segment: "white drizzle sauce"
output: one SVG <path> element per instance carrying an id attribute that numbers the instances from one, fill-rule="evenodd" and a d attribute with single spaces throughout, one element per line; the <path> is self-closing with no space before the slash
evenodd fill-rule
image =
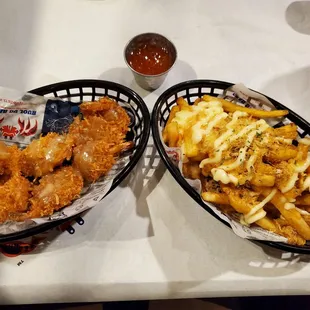
<path id="1" fill-rule="evenodd" d="M 310 176 L 307 176 L 305 180 L 304 179 L 303 187 L 303 191 L 307 189 L 310 191 Z"/>
<path id="2" fill-rule="evenodd" d="M 202 140 L 203 136 L 208 135 L 214 127 L 215 126 L 223 119 L 227 118 L 228 114 L 224 112 L 221 113 L 217 115 L 215 114 L 210 114 L 207 118 L 202 121 L 197 122 L 192 128 L 192 139 L 194 144 L 197 144 Z M 204 124 L 204 123 L 208 123 L 207 128 L 205 129 L 201 128 Z"/>
<path id="3" fill-rule="evenodd" d="M 296 182 L 298 179 L 298 174 L 296 171 L 291 177 L 289 180 L 286 184 L 286 185 L 281 187 L 280 189 L 282 193 L 285 193 L 289 191 L 294 187 Z"/>
<path id="4" fill-rule="evenodd" d="M 224 184 L 233 183 L 234 185 L 238 185 L 238 178 L 234 176 L 231 174 L 229 174 L 222 169 L 217 168 L 213 168 L 211 171 L 212 175 L 213 175 L 213 179 L 216 181 L 220 181 Z"/>
<path id="5" fill-rule="evenodd" d="M 250 132 L 245 143 L 245 146 L 239 150 L 238 158 L 232 163 L 227 165 L 223 165 L 217 168 L 213 168 L 211 171 L 214 179 L 216 173 L 217 180 L 225 184 L 229 183 L 225 183 L 230 179 L 232 184 L 237 185 L 238 183 L 237 178 L 233 176 L 233 178 L 229 177 L 226 172 L 226 176 L 222 171 L 230 171 L 235 169 L 245 162 L 247 150 L 251 145 L 257 133 L 258 132 L 262 132 L 266 130 L 269 126 L 265 121 L 261 122 L 262 121 L 258 121 L 244 128 L 236 135 L 229 138 L 229 142 L 232 142 L 241 137 L 247 132 Z M 216 156 L 213 158 L 209 158 L 204 160 L 200 163 L 200 167 L 203 167 L 206 163 L 215 162 L 219 162 L 222 158 L 222 152 L 230 146 L 227 142 L 222 144 L 218 150 L 216 150 Z M 259 124 L 258 128 L 256 127 L 258 122 Z"/>
<path id="6" fill-rule="evenodd" d="M 266 216 L 266 212 L 263 209 L 264 206 L 273 198 L 277 191 L 277 189 L 273 189 L 265 199 L 256 205 L 245 215 L 244 216 L 244 220 L 249 224 L 253 223 L 260 219 L 261 219 Z"/>
<path id="7" fill-rule="evenodd" d="M 300 213 L 302 215 L 310 215 L 310 213 L 309 213 L 305 210 L 299 208 L 294 205 L 293 203 L 288 202 L 284 204 L 285 211 L 286 210 L 290 210 L 294 209 Z"/>
<path id="8" fill-rule="evenodd" d="M 199 167 L 202 168 L 208 164 L 219 163 L 222 159 L 224 151 L 228 149 L 231 143 L 244 136 L 248 135 L 244 146 L 239 151 L 238 157 L 233 163 L 221 166 L 217 168 L 213 168 L 211 172 L 215 181 L 220 181 L 225 184 L 232 183 L 238 186 L 238 178 L 228 172 L 235 169 L 245 162 L 247 152 L 257 134 L 260 134 L 269 128 L 269 125 L 262 119 L 255 122 L 245 127 L 236 134 L 233 127 L 237 122 L 240 117 L 246 117 L 248 113 L 239 111 L 235 111 L 232 115 L 232 120 L 226 126 L 227 130 L 218 137 L 214 142 L 214 156 L 201 161 Z M 191 127 L 193 143 L 197 144 L 202 141 L 203 137 L 209 134 L 216 125 L 222 120 L 227 118 L 228 114 L 224 112 L 220 101 L 214 100 L 209 102 L 201 101 L 196 105 L 192 106 L 190 111 L 184 110 L 177 112 L 173 121 L 178 123 L 181 135 L 187 127 L 188 128 L 189 123 L 196 118 L 196 123 Z M 298 179 L 298 174 L 304 172 L 310 165 L 310 153 L 304 163 L 295 165 L 294 173 L 290 178 L 285 186 L 280 187 L 281 193 L 286 193 L 292 189 Z M 251 176 L 252 168 L 258 156 L 254 153 L 249 159 L 246 164 L 246 168 L 249 173 L 249 179 Z M 284 143 L 291 144 L 293 140 L 280 137 L 276 137 L 275 139 Z M 310 138 L 299 139 L 299 143 L 310 145 Z M 306 178 L 304 185 L 305 189 L 310 187 L 310 178 Z M 262 143 L 267 143 L 269 139 L 268 134 L 264 136 Z M 264 213 L 260 211 L 261 217 Z"/>
<path id="9" fill-rule="evenodd" d="M 295 165 L 294 170 L 295 171 L 292 175 L 288 181 L 285 186 L 281 187 L 280 189 L 282 193 L 285 193 L 291 190 L 295 185 L 295 184 L 298 179 L 299 173 L 302 173 L 307 170 L 310 165 L 310 154 L 308 154 L 307 159 L 301 164 Z M 310 182 L 309 180 L 308 182 L 306 178 L 307 185 L 306 183 L 305 189 L 308 187 L 310 187 Z M 309 181 L 309 185 L 308 183 Z"/>
<path id="10" fill-rule="evenodd" d="M 234 130 L 230 129 L 223 134 L 228 141 L 226 142 L 220 137 L 214 142 L 214 146 L 219 146 L 215 151 L 215 157 L 211 158 L 204 159 L 200 164 L 200 168 L 203 168 L 207 164 L 220 162 L 222 159 L 222 155 L 223 151 L 229 148 L 229 144 L 244 136 L 246 134 L 250 133 L 245 146 L 246 150 L 247 150 L 253 141 L 254 138 L 257 133 L 261 134 L 265 130 L 270 126 L 263 120 L 259 120 L 245 127 L 237 134 L 233 135 L 233 131 Z M 242 157 L 239 158 L 239 162 L 237 166 L 241 165 L 240 159 L 244 159 L 246 155 L 246 151 L 241 154 Z M 219 145 L 219 141 L 223 143 Z M 255 131 L 252 134 L 251 131 Z M 241 148 L 240 152 L 243 150 Z"/>
<path id="11" fill-rule="evenodd" d="M 254 167 L 254 164 L 257 158 L 257 156 L 254 152 L 253 156 L 252 154 L 246 164 L 246 168 L 249 174 L 250 173 L 252 172 L 251 168 Z"/>
<path id="12" fill-rule="evenodd" d="M 298 212 L 302 215 L 310 215 L 310 213 L 308 213 L 308 212 L 297 207 L 295 207 Z"/>

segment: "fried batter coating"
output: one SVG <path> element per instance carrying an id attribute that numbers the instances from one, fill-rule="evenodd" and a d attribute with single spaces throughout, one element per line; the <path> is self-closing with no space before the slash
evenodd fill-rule
<path id="1" fill-rule="evenodd" d="M 16 145 L 8 146 L 4 143 L 0 141 L 0 175 L 3 176 L 10 176 L 13 174 L 19 173 L 20 169 L 20 158 L 21 152 Z"/>
<path id="2" fill-rule="evenodd" d="M 7 165 L 11 155 L 9 151 L 8 146 L 2 142 L 0 142 L 0 173 L 1 175 L 5 172 L 6 168 Z"/>
<path id="3" fill-rule="evenodd" d="M 70 166 L 62 167 L 53 172 L 42 177 L 39 182 L 39 185 L 34 186 L 32 193 L 32 197 L 30 200 L 30 209 L 25 218 L 36 218 L 51 215 L 56 211 L 70 204 L 74 200 L 78 198 L 83 187 L 83 179 L 79 172 L 75 170 Z"/>
<path id="4" fill-rule="evenodd" d="M 111 124 L 104 119 L 100 117 L 95 116 L 91 116 L 82 120 L 77 117 L 71 125 L 69 129 L 69 135 L 73 138 L 76 145 L 86 144 L 85 143 L 90 140 L 102 140 L 107 143 L 115 145 L 115 144 L 119 144 L 123 142 L 125 136 L 123 132 L 117 125 Z"/>
<path id="5" fill-rule="evenodd" d="M 27 176 L 40 177 L 54 170 L 54 168 L 62 164 L 65 159 L 69 160 L 72 155 L 73 142 L 73 138 L 68 135 L 60 135 L 56 133 L 50 133 L 45 136 L 37 140 L 32 141 L 22 152 L 21 156 L 22 172 Z"/>
<path id="6" fill-rule="evenodd" d="M 101 97 L 98 101 L 81 103 L 80 110 L 86 118 L 90 116 L 97 116 L 101 117 L 112 125 L 116 125 L 121 132 L 125 134 L 128 130 L 128 127 L 130 119 L 125 110 L 115 101 L 110 98 L 106 97 Z"/>
<path id="7" fill-rule="evenodd" d="M 306 240 L 301 237 L 292 226 L 290 226 L 288 222 L 284 219 L 279 218 L 279 219 L 274 220 L 274 221 L 278 227 L 279 230 L 284 237 L 288 238 L 288 242 L 291 244 L 301 245 L 299 246 L 301 246 L 305 244 Z"/>
<path id="8" fill-rule="evenodd" d="M 10 220 L 18 221 L 52 215 L 56 211 L 71 204 L 73 200 L 78 198 L 83 188 L 83 178 L 90 182 L 94 182 L 109 171 L 115 162 L 115 157 L 133 146 L 133 142 L 124 142 L 128 128 L 130 119 L 125 110 L 115 101 L 106 97 L 96 102 L 83 103 L 80 107 L 84 117 L 83 121 L 77 117 L 70 127 L 69 134 L 60 135 L 56 133 L 49 133 L 45 136 L 33 141 L 22 151 L 15 145 L 10 147 L 0 141 L 0 223 Z M 74 151 L 74 160 L 71 162 L 72 166 L 62 166 L 65 160 L 70 160 Z M 24 177 L 34 177 L 31 182 Z"/>
<path id="9" fill-rule="evenodd" d="M 100 141 L 89 141 L 76 147 L 74 150 L 73 166 L 79 170 L 85 180 L 90 182 L 94 182 L 100 177 L 104 175 L 111 169 L 115 162 L 114 156 L 118 155 L 119 153 L 128 149 L 132 147 L 132 142 L 125 142 L 121 144 L 112 147 L 104 141 L 102 140 Z"/>
<path id="10" fill-rule="evenodd" d="M 27 211 L 28 203 L 29 197 L 30 199 L 31 183 L 27 179 L 17 174 L 9 179 L 4 185 L 0 186 L 0 222 L 2 223 L 11 217 L 16 213 L 24 212 Z"/>

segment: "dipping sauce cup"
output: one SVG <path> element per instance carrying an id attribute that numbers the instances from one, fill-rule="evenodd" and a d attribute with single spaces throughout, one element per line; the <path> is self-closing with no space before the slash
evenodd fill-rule
<path id="1" fill-rule="evenodd" d="M 158 88 L 164 81 L 169 71 L 173 66 L 177 58 L 177 52 L 174 44 L 162 35 L 155 33 L 145 33 L 136 36 L 129 41 L 125 48 L 124 53 L 125 62 L 132 72 L 138 85 L 147 90 L 153 90 Z"/>

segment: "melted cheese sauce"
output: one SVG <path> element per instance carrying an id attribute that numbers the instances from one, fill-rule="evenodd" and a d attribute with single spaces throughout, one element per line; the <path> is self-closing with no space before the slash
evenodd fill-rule
<path id="1" fill-rule="evenodd" d="M 216 101 L 207 102 L 201 101 L 195 106 L 191 106 L 191 110 L 182 110 L 176 113 L 174 118 L 171 122 L 177 122 L 178 124 L 180 133 L 183 134 L 185 130 L 193 120 L 197 122 L 197 116 L 199 116 L 198 122 L 193 126 L 194 132 L 192 137 L 195 142 L 193 143 L 199 143 L 202 137 L 200 137 L 200 132 L 203 136 L 203 131 L 202 126 L 208 124 L 210 120 L 219 114 L 224 113 L 222 106 L 220 102 Z"/>
<path id="2" fill-rule="evenodd" d="M 208 115 L 208 117 L 202 121 L 197 122 L 192 128 L 192 140 L 194 144 L 198 144 L 203 138 L 204 136 L 209 134 L 216 125 L 223 119 L 227 118 L 228 114 L 224 112 L 221 113 L 217 115 L 215 114 Z M 208 123 L 207 128 L 203 130 L 202 126 Z"/>

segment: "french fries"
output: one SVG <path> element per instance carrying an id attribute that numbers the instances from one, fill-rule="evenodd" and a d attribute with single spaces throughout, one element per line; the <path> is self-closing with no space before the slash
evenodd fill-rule
<path id="1" fill-rule="evenodd" d="M 310 194 L 305 194 L 307 195 L 304 195 L 300 197 L 297 198 L 295 204 L 296 202 L 296 205 L 310 206 Z"/>
<path id="2" fill-rule="evenodd" d="M 265 111 L 242 107 L 226 100 L 210 96 L 205 94 L 202 98 L 197 98 L 193 105 L 188 104 L 184 98 L 177 98 L 177 104 L 172 109 L 163 132 L 163 140 L 170 147 L 180 147 L 183 152 L 184 159 L 182 173 L 185 178 L 201 180 L 202 188 L 201 196 L 204 201 L 216 204 L 225 213 L 230 214 L 234 212 L 240 216 L 241 223 L 248 226 L 255 225 L 287 238 L 289 244 L 304 245 L 306 240 L 310 240 L 310 184 L 310 163 L 309 142 L 303 141 L 296 146 L 291 143 L 298 138 L 297 127 L 294 123 L 277 128 L 270 127 L 264 119 L 269 118 L 281 117 L 287 115 L 288 110 Z"/>
<path id="3" fill-rule="evenodd" d="M 302 217 L 302 215 L 295 209 L 297 208 L 291 208 L 285 205 L 288 204 L 287 200 L 278 190 L 277 192 L 273 197 L 271 201 L 274 206 L 279 210 L 281 214 L 285 219 L 299 234 L 301 236 L 306 240 L 310 240 L 310 228 Z M 266 189 L 267 190 L 262 190 L 262 194 L 266 196 L 268 195 L 270 190 Z"/>
<path id="4" fill-rule="evenodd" d="M 200 172 L 199 163 L 197 162 L 188 162 L 183 164 L 183 175 L 185 178 L 194 179 L 199 179 L 200 177 Z"/>
<path id="5" fill-rule="evenodd" d="M 197 98 L 194 103 L 194 105 L 199 105 L 197 104 L 203 100 L 201 98 Z"/>
<path id="6" fill-rule="evenodd" d="M 266 111 L 243 107 L 235 104 L 226 100 L 220 98 L 216 98 L 216 100 L 219 100 L 222 104 L 223 107 L 226 112 L 231 112 L 240 111 L 248 113 L 250 115 L 260 118 L 271 118 L 280 117 L 284 116 L 288 114 L 288 110 L 280 110 Z M 207 102 L 209 101 L 213 101 L 215 98 L 211 96 L 207 95 L 203 95 L 202 99 Z"/>
<path id="7" fill-rule="evenodd" d="M 297 127 L 295 124 L 291 123 L 288 125 L 284 126 L 271 130 L 272 134 L 277 137 L 282 137 L 286 139 L 296 139 L 297 137 Z"/>
<path id="8" fill-rule="evenodd" d="M 190 110 L 190 106 L 189 105 L 184 99 L 184 98 L 181 97 L 177 99 L 177 103 L 178 107 L 182 110 Z"/>
<path id="9" fill-rule="evenodd" d="M 184 132 L 184 134 L 183 138 L 185 151 L 187 155 L 187 157 L 194 157 L 198 156 L 199 152 L 199 150 L 198 145 L 193 143 L 192 138 L 191 132 L 192 131 L 188 130 Z"/>
<path id="10" fill-rule="evenodd" d="M 167 129 L 173 119 L 178 111 L 180 111 L 179 107 L 177 106 L 175 106 L 171 109 L 168 120 L 166 124 L 166 126 L 163 132 L 163 139 L 165 143 L 169 142 L 168 144 L 170 145 L 170 143 L 168 140 L 171 136 L 172 133 L 173 135 L 173 131 L 177 129 L 176 126 L 172 126 L 172 132 L 168 133 L 168 129 Z M 175 143 L 178 139 L 179 134 L 178 133 L 178 129 L 177 131 L 177 135 L 174 131 L 174 135 L 172 141 Z"/>
<path id="11" fill-rule="evenodd" d="M 286 161 L 288 160 L 296 157 L 298 152 L 297 151 L 296 147 L 288 145 L 288 146 L 279 147 L 277 148 L 273 146 L 269 149 L 265 156 L 266 160 L 272 162 L 277 162 Z"/>
<path id="12" fill-rule="evenodd" d="M 167 142 L 170 147 L 176 147 L 178 143 L 179 135 L 178 124 L 174 122 L 166 126 L 166 130 L 164 138 L 164 141 Z"/>
<path id="13" fill-rule="evenodd" d="M 271 175 L 261 174 L 255 174 L 251 180 L 250 181 L 251 184 L 256 186 L 260 186 L 273 187 L 275 183 L 275 176 Z"/>
<path id="14" fill-rule="evenodd" d="M 229 205 L 230 203 L 229 199 L 227 195 L 223 193 L 209 192 L 202 192 L 202 194 L 201 195 L 204 200 L 210 202 L 217 204 Z"/>

